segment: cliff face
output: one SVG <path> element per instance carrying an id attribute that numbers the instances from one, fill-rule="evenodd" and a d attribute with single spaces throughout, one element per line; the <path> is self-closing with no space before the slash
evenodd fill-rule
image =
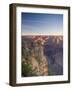
<path id="1" fill-rule="evenodd" d="M 37 50 L 39 51 L 34 51 L 36 52 L 32 54 L 31 59 L 32 70 L 34 71 L 36 75 L 40 76 L 43 75 L 41 76 L 48 75 L 48 62 L 45 56 L 44 57 L 43 48 L 42 46 L 39 46 Z M 35 50 L 37 48 L 36 46 Z"/>
<path id="2" fill-rule="evenodd" d="M 26 76 L 44 76 L 48 75 L 48 61 L 45 56 L 44 53 L 43 47 L 41 43 L 39 44 L 36 43 L 34 47 L 30 49 L 26 47 L 23 51 L 22 64 L 23 62 L 30 65 L 31 67 L 31 73 L 30 71 L 29 75 Z M 26 56 L 24 55 L 27 54 Z M 24 71 L 24 73 L 25 73 L 25 72 Z"/>

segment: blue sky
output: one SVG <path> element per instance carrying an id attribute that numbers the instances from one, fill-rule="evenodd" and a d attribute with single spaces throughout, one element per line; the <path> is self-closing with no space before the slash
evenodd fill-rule
<path id="1" fill-rule="evenodd" d="M 33 13 L 21 13 L 21 31 L 22 35 L 26 35 L 24 34 L 29 35 L 40 35 L 40 34 L 44 35 L 42 34 L 47 35 L 54 35 L 52 34 L 57 35 L 62 35 L 63 33 L 63 15 L 61 14 L 47 14 Z"/>

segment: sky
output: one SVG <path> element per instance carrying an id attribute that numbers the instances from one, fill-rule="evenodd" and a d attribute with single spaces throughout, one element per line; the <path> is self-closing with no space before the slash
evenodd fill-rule
<path id="1" fill-rule="evenodd" d="M 63 14 L 46 14 L 42 13 L 44 14 L 36 13 L 23 13 L 25 12 L 21 13 L 21 34 L 24 35 L 63 35 Z"/>

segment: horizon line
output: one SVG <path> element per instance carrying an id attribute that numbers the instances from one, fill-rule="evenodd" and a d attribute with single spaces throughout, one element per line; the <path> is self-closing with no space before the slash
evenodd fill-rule
<path id="1" fill-rule="evenodd" d="M 37 35 L 35 34 L 30 35 L 32 34 L 27 35 L 29 34 L 25 35 L 27 34 L 23 35 L 21 33 L 21 36 L 64 36 L 60 34 L 56 35 L 58 34 L 50 34 L 52 35 L 48 34 L 50 35 L 38 34 Z"/>

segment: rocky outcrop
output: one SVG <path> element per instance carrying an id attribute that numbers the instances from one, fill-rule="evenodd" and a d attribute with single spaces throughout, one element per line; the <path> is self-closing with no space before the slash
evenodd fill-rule
<path id="1" fill-rule="evenodd" d="M 48 75 L 48 63 L 46 58 L 43 53 L 42 47 L 39 48 L 38 46 L 39 50 L 40 48 L 39 52 L 36 51 L 38 55 L 37 57 L 36 54 L 33 53 L 33 55 L 31 57 L 32 70 L 34 71 L 36 75 L 40 75 L 45 76 L 43 75 Z"/>
<path id="2" fill-rule="evenodd" d="M 24 63 L 26 62 L 30 64 L 32 68 L 31 68 L 31 75 L 30 76 L 47 76 L 48 75 L 48 60 L 46 59 L 46 56 L 44 55 L 44 50 L 43 50 L 43 47 L 41 43 L 35 43 L 35 46 L 29 50 L 28 48 L 25 48 L 26 49 L 26 52 L 25 52 L 25 50 L 24 50 L 24 53 L 26 54 L 26 52 L 27 52 L 28 55 L 27 56 L 24 55 L 23 60 L 22 60 L 22 64 L 24 62 Z M 27 57 L 27 60 L 24 58 Z M 30 53 L 29 55 L 28 53 Z M 29 76 L 29 75 L 28 76 Z"/>

